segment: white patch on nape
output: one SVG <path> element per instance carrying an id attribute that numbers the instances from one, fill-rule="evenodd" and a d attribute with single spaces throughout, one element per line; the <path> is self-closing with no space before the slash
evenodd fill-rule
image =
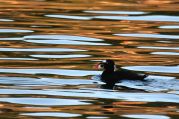
<path id="1" fill-rule="evenodd" d="M 107 63 L 107 60 L 102 60 L 102 63 Z"/>
<path id="2" fill-rule="evenodd" d="M 114 71 L 117 71 L 118 70 L 116 65 L 114 65 Z"/>

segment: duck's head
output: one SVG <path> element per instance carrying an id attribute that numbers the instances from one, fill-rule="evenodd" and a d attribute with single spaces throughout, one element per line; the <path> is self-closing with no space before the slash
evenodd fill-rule
<path id="1" fill-rule="evenodd" d="M 101 69 L 105 71 L 114 71 L 115 67 L 115 64 L 113 60 L 108 59 L 106 60 L 105 60 L 99 63 L 98 65 L 98 69 Z"/>

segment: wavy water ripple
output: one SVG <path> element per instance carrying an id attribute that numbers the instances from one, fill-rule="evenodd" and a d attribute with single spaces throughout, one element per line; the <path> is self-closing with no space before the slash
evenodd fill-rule
<path id="1" fill-rule="evenodd" d="M 133 37 L 137 37 L 150 38 L 156 38 L 169 39 L 179 39 L 179 36 L 177 35 L 168 35 L 154 34 L 114 34 L 117 35 L 122 36 Z"/>
<path id="2" fill-rule="evenodd" d="M 179 66 L 129 66 L 124 68 L 132 70 L 145 71 L 157 72 L 170 73 L 179 73 Z"/>
<path id="3" fill-rule="evenodd" d="M 0 2 L 0 43 L 0 114 L 0 118 L 5 119 L 17 118 L 20 119 L 41 118 L 46 119 L 57 118 L 100 119 L 137 118 L 154 119 L 174 119 L 178 118 L 179 96 L 179 62 L 178 58 L 179 54 L 179 11 L 178 0 L 130 0 L 126 1 L 122 0 L 59 0 L 32 0 L 28 1 L 16 0 L 6 0 Z M 106 86 L 100 79 L 101 71 L 97 71 L 96 64 L 106 59 L 113 59 L 119 67 L 150 75 L 144 81 L 122 80 L 113 87 Z"/>
<path id="4" fill-rule="evenodd" d="M 93 18 L 102 19 L 117 20 L 123 20 L 138 21 L 153 21 L 158 22 L 156 21 L 171 22 L 179 22 L 179 17 L 177 16 L 168 16 L 164 15 L 166 16 L 162 15 L 152 15 L 148 16 L 96 16 Z"/>
<path id="5" fill-rule="evenodd" d="M 85 11 L 83 12 L 92 13 L 105 14 L 121 14 L 134 15 L 139 15 L 146 14 L 149 12 L 135 11 L 94 11 L 90 10 L 92 11 Z"/>
<path id="6" fill-rule="evenodd" d="M 89 20 L 93 18 L 89 17 L 77 16 L 61 15 L 46 15 L 44 16 L 55 18 L 69 19 L 76 20 Z"/>
<path id="7" fill-rule="evenodd" d="M 123 115 L 123 117 L 133 118 L 144 119 L 144 118 L 147 119 L 155 119 L 153 118 L 158 119 L 170 119 L 170 117 L 161 115 L 147 115 L 139 114 L 135 114 L 133 115 Z"/>
<path id="8" fill-rule="evenodd" d="M 53 112 L 40 112 L 38 113 L 23 113 L 20 115 L 33 116 L 39 117 L 37 116 L 42 117 L 46 117 L 44 116 L 50 117 L 48 116 L 53 117 L 60 117 L 64 118 L 77 117 L 82 116 L 79 114 L 75 114 L 67 113 Z"/>
<path id="9" fill-rule="evenodd" d="M 103 41 L 102 39 L 92 38 L 77 36 L 61 35 L 38 35 L 36 36 L 26 36 L 24 37 L 26 42 L 38 43 L 51 44 L 62 44 L 71 45 L 69 44 L 74 45 L 110 45 L 106 43 L 98 43 L 99 41 Z"/>
<path id="10" fill-rule="evenodd" d="M 12 29 L 0 29 L 0 33 L 23 33 L 34 32 L 30 30 L 26 30 Z"/>
<path id="11" fill-rule="evenodd" d="M 59 75 L 57 74 L 72 76 L 81 76 L 94 75 L 99 74 L 100 71 L 89 71 L 85 70 L 87 71 L 83 70 L 75 70 L 59 69 L 0 69 L 0 72 L 6 73 L 10 72 L 8 73 L 18 73 L 33 74 L 55 74 Z"/>
<path id="12" fill-rule="evenodd" d="M 70 105 L 89 105 L 89 103 L 81 102 L 77 100 L 66 99 L 62 99 L 48 98 L 0 98 L 0 101 L 3 102 L 15 103 L 22 104 L 31 105 L 46 106 L 54 106 L 61 105 L 59 106 Z"/>

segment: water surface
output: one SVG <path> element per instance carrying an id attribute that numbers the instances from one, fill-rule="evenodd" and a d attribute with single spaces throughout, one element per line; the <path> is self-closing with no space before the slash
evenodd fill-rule
<path id="1" fill-rule="evenodd" d="M 132 0 L 128 1 L 120 0 L 50 0 L 31 0 L 29 1 L 15 0 L 0 1 L 0 2 L 0 85 L 0 118 L 5 119 L 22 119 L 26 118 L 31 119 L 54 119 L 58 118 L 79 119 L 130 119 L 134 118 L 143 119 L 179 119 L 179 59 L 179 0 Z M 95 64 L 105 59 L 111 59 L 115 60 L 117 65 L 123 68 L 140 72 L 146 72 L 150 76 L 144 81 L 136 81 L 122 80 L 112 88 L 106 87 L 103 82 L 99 82 L 99 76 L 102 72 L 94 68 Z"/>

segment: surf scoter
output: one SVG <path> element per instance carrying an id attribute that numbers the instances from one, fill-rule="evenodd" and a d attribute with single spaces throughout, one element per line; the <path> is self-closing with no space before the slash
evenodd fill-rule
<path id="1" fill-rule="evenodd" d="M 115 85 L 115 83 L 119 82 L 119 81 L 124 79 L 131 80 L 143 80 L 149 75 L 144 74 L 140 74 L 133 71 L 128 70 L 120 68 L 117 70 L 116 71 L 116 66 L 113 60 L 106 60 L 98 64 L 98 69 L 103 69 L 103 71 L 101 75 L 101 81 L 105 82 L 108 85 Z"/>

